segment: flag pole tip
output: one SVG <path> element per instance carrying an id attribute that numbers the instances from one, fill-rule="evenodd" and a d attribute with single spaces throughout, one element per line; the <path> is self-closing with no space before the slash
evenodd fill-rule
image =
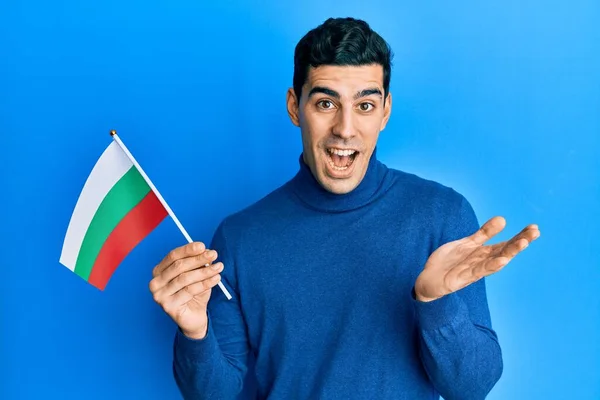
<path id="1" fill-rule="evenodd" d="M 113 136 L 117 133 L 116 130 L 110 130 L 110 135 Z"/>

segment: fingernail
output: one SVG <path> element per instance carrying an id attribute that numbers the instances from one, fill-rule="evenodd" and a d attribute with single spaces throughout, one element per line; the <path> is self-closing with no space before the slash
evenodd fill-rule
<path id="1" fill-rule="evenodd" d="M 218 269 L 222 268 L 223 264 L 219 262 L 220 263 L 216 263 L 212 265 L 211 264 L 211 268 L 214 270 L 220 270 Z"/>

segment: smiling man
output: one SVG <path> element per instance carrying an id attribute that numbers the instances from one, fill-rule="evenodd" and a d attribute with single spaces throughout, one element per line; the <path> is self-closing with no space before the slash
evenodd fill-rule
<path id="1" fill-rule="evenodd" d="M 390 91 L 391 52 L 386 42 L 363 21 L 347 18 L 329 20 L 306 34 L 296 46 L 293 87 L 287 92 L 287 109 L 292 123 L 300 128 L 303 150 L 296 175 L 261 200 L 226 218 L 219 226 L 208 249 L 200 242 L 173 249 L 154 269 L 150 289 L 156 301 L 178 325 L 174 346 L 173 372 L 184 399 L 235 399 L 238 394 L 261 399 L 434 399 L 484 399 L 501 376 L 503 365 L 500 345 L 492 326 L 486 298 L 485 277 L 500 270 L 540 234 L 537 225 L 529 225 L 509 240 L 491 245 L 485 243 L 504 228 L 504 218 L 495 217 L 480 226 L 468 201 L 458 192 L 441 184 L 387 166 L 377 159 L 376 143 L 391 114 L 392 98 Z M 214 288 L 220 279 L 231 292 L 231 301 Z"/>
<path id="2" fill-rule="evenodd" d="M 384 61 L 388 66 L 386 71 L 381 64 L 355 66 L 323 64 L 309 73 L 299 71 L 295 77 L 294 88 L 288 91 L 288 111 L 293 123 L 302 129 L 303 149 L 303 160 L 309 167 L 313 175 L 326 190 L 336 194 L 343 194 L 352 191 L 363 179 L 375 148 L 379 132 L 384 129 L 391 111 L 391 94 L 385 102 L 389 81 L 390 55 L 383 46 L 380 51 Z M 358 55 L 348 54 L 338 62 L 346 64 L 344 58 Z M 303 85 L 306 85 L 307 96 L 302 97 Z M 304 67 L 298 64 L 299 69 Z"/>

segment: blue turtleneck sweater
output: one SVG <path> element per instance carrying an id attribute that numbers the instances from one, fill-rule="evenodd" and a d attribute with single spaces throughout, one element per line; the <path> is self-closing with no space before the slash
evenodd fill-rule
<path id="1" fill-rule="evenodd" d="M 282 399 L 419 399 L 483 399 L 503 373 L 501 350 L 491 324 L 483 279 L 457 292 L 428 303 L 416 302 L 412 291 L 414 283 L 430 254 L 441 245 L 474 233 L 479 226 L 471 206 L 461 194 L 438 183 L 386 167 L 373 154 L 363 181 L 353 192 L 343 195 L 330 194 L 320 186 L 300 156 L 300 170 L 291 180 L 251 206 L 226 218 L 217 229 L 210 247 L 217 250 L 225 266 L 221 279 L 234 297 L 228 301 L 218 288 L 213 289 L 208 310 L 209 322 L 207 336 L 201 340 L 188 339 L 178 330 L 175 337 L 173 366 L 176 383 L 185 399 L 233 399 L 237 398 Z"/>

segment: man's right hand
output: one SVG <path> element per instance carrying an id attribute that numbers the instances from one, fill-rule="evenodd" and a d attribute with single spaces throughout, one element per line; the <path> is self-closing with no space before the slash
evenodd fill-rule
<path id="1" fill-rule="evenodd" d="M 154 299 L 175 322 L 186 336 L 195 339 L 201 339 L 205 337 L 208 325 L 207 306 L 211 294 L 212 288 L 218 284 L 223 266 L 221 262 L 211 264 L 218 257 L 216 251 L 206 249 L 204 244 L 200 242 L 194 242 L 177 248 L 169 252 L 166 256 L 153 270 L 153 277 L 149 283 L 149 287 Z"/>

